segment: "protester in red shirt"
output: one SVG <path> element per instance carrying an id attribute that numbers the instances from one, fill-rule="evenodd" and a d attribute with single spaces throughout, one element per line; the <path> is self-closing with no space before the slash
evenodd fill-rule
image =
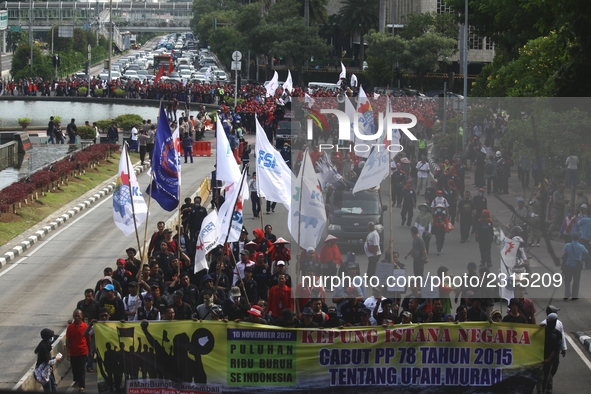
<path id="1" fill-rule="evenodd" d="M 85 368 L 88 351 L 88 338 L 84 335 L 88 325 L 83 320 L 83 312 L 77 308 L 73 313 L 73 317 L 74 321 L 68 325 L 66 332 L 66 348 L 68 355 L 68 359 L 71 363 L 73 378 L 75 386 L 79 387 L 79 393 L 85 393 Z"/>
<path id="2" fill-rule="evenodd" d="M 273 317 L 278 318 L 282 315 L 282 310 L 287 309 L 294 311 L 294 300 L 292 296 L 291 288 L 285 285 L 286 278 L 284 274 L 279 274 L 277 278 L 278 284 L 270 289 L 269 294 L 268 306 L 267 308 Z"/>

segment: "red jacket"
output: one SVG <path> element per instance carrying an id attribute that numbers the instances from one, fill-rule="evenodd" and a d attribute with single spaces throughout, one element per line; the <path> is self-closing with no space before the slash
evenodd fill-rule
<path id="1" fill-rule="evenodd" d="M 268 309 L 272 316 L 277 317 L 281 317 L 282 311 L 287 308 L 294 312 L 294 300 L 292 294 L 291 288 L 285 285 L 276 285 L 271 288 L 269 292 L 268 303 Z"/>

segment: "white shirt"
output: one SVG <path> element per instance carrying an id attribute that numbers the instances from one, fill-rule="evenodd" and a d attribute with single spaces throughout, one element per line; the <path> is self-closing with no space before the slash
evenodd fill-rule
<path id="1" fill-rule="evenodd" d="M 373 317 L 373 313 L 377 300 L 375 296 L 371 296 L 364 301 L 364 305 L 371 311 L 370 320 L 371 324 L 373 325 L 377 325 L 377 320 Z M 378 309 L 377 313 L 382 313 L 383 311 L 381 304 Z M 386 297 L 381 297 L 382 301 L 386 299 Z"/>
<path id="2" fill-rule="evenodd" d="M 445 207 L 445 208 L 449 208 L 449 204 L 445 198 L 441 196 L 437 196 L 433 201 L 431 205 L 431 208 L 435 208 L 439 205 L 441 205 Z"/>
<path id="3" fill-rule="evenodd" d="M 136 312 L 137 314 L 137 309 L 138 309 L 143 306 L 142 305 L 142 301 L 139 299 L 139 295 L 133 296 L 130 293 L 129 295 L 123 298 L 123 302 L 124 306 L 126 312 Z M 130 321 L 134 321 L 134 316 L 130 315 L 126 315 L 126 320 Z"/>
<path id="4" fill-rule="evenodd" d="M 380 240 L 379 233 L 375 230 L 368 234 L 366 241 L 364 245 L 364 249 L 366 256 L 370 257 L 377 256 L 381 255 L 380 244 Z M 368 246 L 370 245 L 377 246 L 377 252 L 374 254 L 370 252 Z"/>
<path id="5" fill-rule="evenodd" d="M 429 170 L 429 165 L 427 162 L 423 163 L 424 162 L 418 162 L 416 167 L 418 175 L 418 178 L 428 178 Z"/>
<path id="6" fill-rule="evenodd" d="M 579 160 L 577 156 L 571 155 L 573 156 L 569 156 L 566 160 L 566 164 L 568 169 L 575 169 L 575 171 L 578 167 L 578 164 Z"/>
<path id="7" fill-rule="evenodd" d="M 240 282 L 240 278 L 244 278 L 244 271 L 246 267 L 254 267 L 255 263 L 254 262 L 249 260 L 249 262 L 245 264 L 241 261 L 237 263 L 235 269 L 234 267 L 233 276 L 233 280 L 232 282 L 233 286 Z"/>
<path id="8" fill-rule="evenodd" d="M 131 139 L 132 141 L 136 141 L 138 138 L 137 133 L 138 135 L 138 132 L 136 128 L 134 126 L 131 130 Z"/>

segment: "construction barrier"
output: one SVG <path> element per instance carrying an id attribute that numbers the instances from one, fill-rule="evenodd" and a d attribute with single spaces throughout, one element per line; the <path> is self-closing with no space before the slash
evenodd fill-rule
<path id="1" fill-rule="evenodd" d="M 193 155 L 196 156 L 206 156 L 210 157 L 211 155 L 211 142 L 194 142 L 193 145 Z"/>

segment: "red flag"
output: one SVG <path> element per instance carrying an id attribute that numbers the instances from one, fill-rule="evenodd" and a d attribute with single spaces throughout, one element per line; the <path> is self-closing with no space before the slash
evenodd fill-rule
<path id="1" fill-rule="evenodd" d="M 167 75 L 169 75 L 174 71 L 174 67 L 172 59 L 172 56 L 169 61 L 169 65 Z"/>
<path id="2" fill-rule="evenodd" d="M 164 65 L 161 65 L 161 67 L 156 76 L 154 80 L 155 83 L 159 83 L 158 82 L 164 74 L 165 69 Z"/>

